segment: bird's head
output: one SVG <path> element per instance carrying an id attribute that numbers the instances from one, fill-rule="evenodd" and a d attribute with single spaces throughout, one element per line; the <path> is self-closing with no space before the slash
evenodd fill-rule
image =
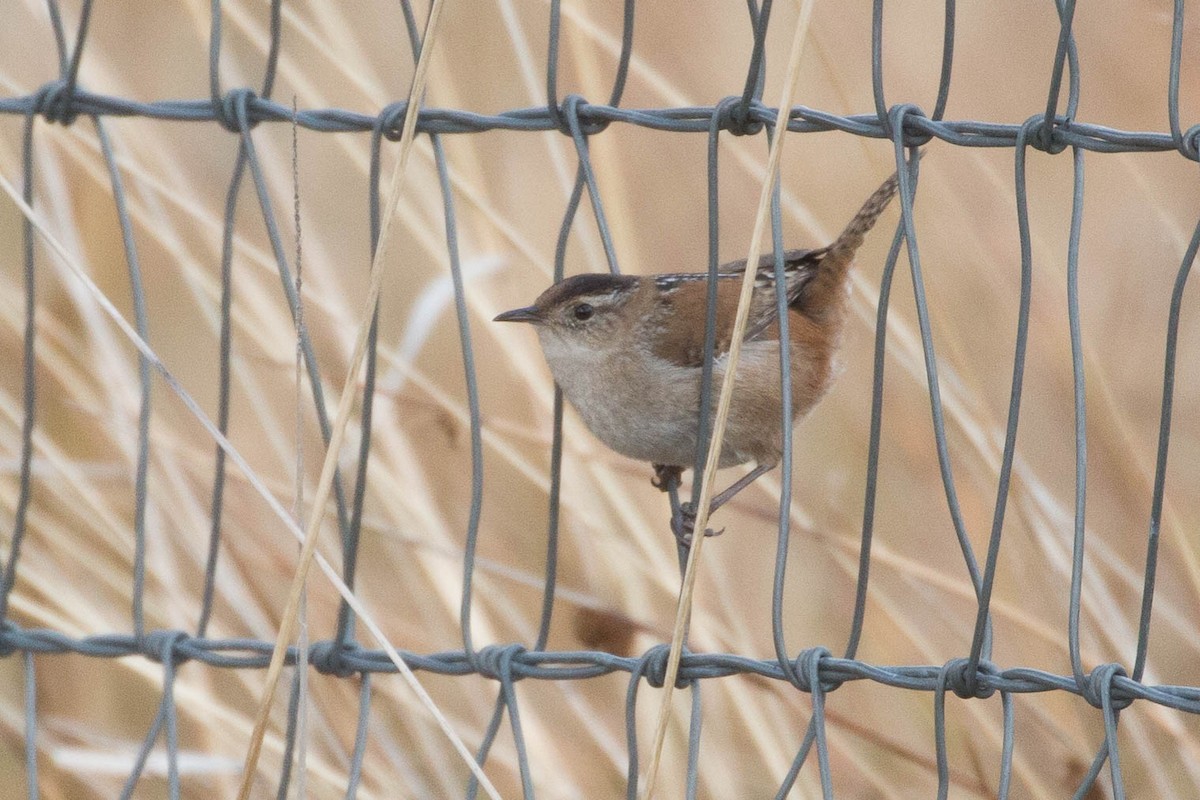
<path id="1" fill-rule="evenodd" d="M 535 326 L 548 358 L 552 356 L 552 350 L 585 350 L 595 352 L 607 350 L 626 339 L 625 334 L 636 327 L 630 315 L 635 313 L 636 304 L 630 302 L 637 293 L 640 283 L 637 277 L 606 274 L 582 274 L 570 277 L 550 287 L 539 296 L 533 305 L 504 312 L 495 317 L 495 321 L 510 322 L 526 322 Z"/>

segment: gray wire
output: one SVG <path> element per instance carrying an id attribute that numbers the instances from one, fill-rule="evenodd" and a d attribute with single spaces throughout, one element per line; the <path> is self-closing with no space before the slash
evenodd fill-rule
<path id="1" fill-rule="evenodd" d="M 133 618 L 135 632 L 140 635 L 145 629 L 143 604 L 146 542 L 145 520 L 148 497 L 148 470 L 150 447 L 151 397 L 151 366 L 145 355 L 139 353 L 138 362 L 139 386 L 139 411 L 137 433 L 134 503 L 134 569 Z M 133 304 L 135 329 L 143 340 L 150 342 L 149 318 L 142 279 L 142 275 L 124 188 L 110 139 L 102 120 L 93 118 L 103 158 L 107 167 L 130 279 Z"/>
<path id="2" fill-rule="evenodd" d="M 1198 222 L 1177 274 L 1170 302 L 1164 360 L 1164 374 L 1154 484 L 1153 488 L 1145 570 L 1137 649 L 1132 677 L 1140 681 L 1146 668 L 1164 497 L 1173 403 L 1175 368 L 1183 294 L 1200 245 L 1200 222 Z M 1168 103 L 1172 134 L 1179 144 L 1180 152 L 1186 156 L 1189 146 L 1193 155 L 1200 140 L 1200 126 L 1193 127 L 1185 137 L 1179 133 L 1178 105 L 1179 77 L 1184 17 L 1182 0 L 1176 0 L 1174 12 Z"/>
<path id="3" fill-rule="evenodd" d="M 0 633 L 0 647 L 7 651 L 30 651 L 36 654 L 75 654 L 108 659 L 142 655 L 158 660 L 161 656 L 161 637 L 180 637 L 171 650 L 177 662 L 192 661 L 218 668 L 264 669 L 270 661 L 273 641 L 242 638 L 203 639 L 186 637 L 183 631 L 160 630 L 149 632 L 140 643 L 134 635 L 111 633 L 74 638 L 54 629 L 24 629 L 10 621 Z M 651 664 L 643 669 L 649 679 L 656 667 L 655 647 L 638 657 L 623 657 L 600 651 L 526 650 L 512 655 L 510 667 L 513 680 L 555 680 L 596 678 L 615 673 L 630 673 L 649 657 Z M 934 691 L 942 667 L 926 665 L 875 665 L 861 660 L 827 657 L 820 661 L 822 683 L 864 680 L 914 691 Z M 728 653 L 688 653 L 682 658 L 679 685 L 684 687 L 692 680 L 747 674 L 770 680 L 788 681 L 775 658 L 759 659 Z M 984 689 L 1022 694 L 1063 691 L 1082 697 L 1084 693 L 1071 675 L 1060 675 L 1032 668 L 1017 667 L 993 672 L 981 671 L 979 679 Z M 1140 700 L 1193 714 L 1200 714 L 1200 686 L 1146 684 L 1119 674 L 1111 678 L 1113 700 L 1117 703 Z M 423 653 L 401 650 L 400 655 L 413 670 L 448 676 L 480 675 L 462 650 Z M 385 651 L 357 647 L 342 655 L 353 672 L 395 673 Z M 310 647 L 312 665 L 323 672 L 328 668 L 323 653 L 336 643 L 333 639 L 314 642 Z M 285 657 L 285 665 L 295 664 L 295 647 L 291 647 Z"/>
<path id="4" fill-rule="evenodd" d="M 287 800 L 296 753 L 298 721 L 301 698 L 301 670 L 299 664 L 293 672 L 289 695 L 284 736 L 284 750 L 282 756 L 281 770 L 276 795 L 277 800 Z"/>
<path id="5" fill-rule="evenodd" d="M 222 252 L 220 264 L 221 288 L 218 357 L 218 376 L 216 425 L 223 436 L 228 434 L 230 407 L 232 346 L 232 312 L 233 278 L 232 270 L 234 225 L 238 192 L 246 164 L 245 147 L 240 143 L 225 201 L 222 235 Z M 216 445 L 210 511 L 209 545 L 207 554 L 200 615 L 197 625 L 197 636 L 205 637 L 212 612 L 215 592 L 215 584 L 222 529 L 226 464 L 226 453 L 221 447 Z"/>
<path id="6" fill-rule="evenodd" d="M 163 637 L 163 649 L 160 657 L 163 664 L 163 716 L 166 728 L 166 737 L 165 744 L 167 764 L 168 793 L 171 800 L 178 800 L 181 791 L 178 761 L 178 742 L 177 719 L 174 691 L 176 672 L 176 660 L 174 656 L 174 643 L 187 634 L 177 633 Z"/>
<path id="7" fill-rule="evenodd" d="M 588 142 L 579 118 L 578 109 L 582 98 L 578 95 L 569 95 L 564 102 L 563 114 L 577 151 L 579 162 L 579 171 L 588 193 L 610 271 L 614 274 L 620 274 L 619 264 L 604 210 L 600 192 L 591 163 Z"/>
<path id="8" fill-rule="evenodd" d="M 177 716 L 174 697 L 174 684 L 176 673 L 176 663 L 187 659 L 181 654 L 190 638 L 185 632 L 160 630 L 128 638 L 132 646 L 142 655 L 163 665 L 163 691 L 156 713 L 135 759 L 134 766 L 127 778 L 120 796 L 122 800 L 131 798 L 144 769 L 155 742 L 165 726 L 166 730 L 165 750 L 166 748 L 169 796 L 174 800 L 179 797 L 181 787 L 178 771 L 178 749 Z"/>
<path id="9" fill-rule="evenodd" d="M 134 767 L 127 777 L 120 795 L 121 800 L 129 800 L 139 780 L 154 744 L 157 739 L 164 721 L 166 697 L 165 692 L 161 699 L 154 718 L 135 759 Z"/>
<path id="10" fill-rule="evenodd" d="M 789 658 L 783 623 L 783 596 L 786 583 L 787 554 L 789 549 L 793 471 L 793 438 L 790 318 L 789 299 L 785 281 L 784 264 L 784 250 L 779 180 L 772 187 L 770 208 L 774 269 L 776 312 L 779 329 L 779 352 L 781 404 L 780 426 L 782 446 L 780 462 L 780 499 L 777 511 L 777 536 L 775 566 L 772 591 L 772 631 L 775 653 L 781 668 L 793 684 L 799 686 L 800 680 Z"/>
<path id="11" fill-rule="evenodd" d="M 762 123 L 751 124 L 748 113 L 752 103 L 760 100 L 765 83 L 766 71 L 766 38 L 769 25 L 772 6 L 772 0 L 763 0 L 761 9 L 756 8 L 755 0 L 747 0 L 754 42 L 741 98 L 731 109 L 731 120 L 735 126 L 729 129 L 740 135 L 756 133 L 764 128 Z"/>
<path id="12" fill-rule="evenodd" d="M 637 660 L 631 670 L 626 690 L 625 727 L 627 755 L 626 788 L 626 800 L 638 800 L 639 758 L 637 744 L 636 705 L 638 689 L 648 667 L 649 653 L 645 658 Z"/>
<path id="13" fill-rule="evenodd" d="M 22 405 L 21 444 L 19 463 L 18 491 L 8 555 L 0 585 L 0 624 L 7 620 L 8 600 L 16 581 L 21 548 L 27 528 L 28 509 L 33 496 L 32 463 L 33 433 L 36 423 L 37 398 L 36 363 L 36 327 L 36 268 L 33 225 L 29 219 L 22 222 L 24 283 L 25 295 L 22 358 Z M 33 134 L 35 118 L 32 114 L 26 116 L 23 127 L 22 148 L 22 197 L 27 204 L 33 204 Z"/>
<path id="14" fill-rule="evenodd" d="M 952 667 L 956 665 L 955 660 L 947 663 L 939 675 L 937 686 L 934 693 L 934 722 L 936 765 L 938 781 L 937 800 L 946 800 L 949 789 L 949 771 L 946 747 L 945 712 L 945 692 L 947 679 Z"/>
<path id="15" fill-rule="evenodd" d="M 80 114 L 191 122 L 222 122 L 242 99 L 236 89 L 223 97 L 219 109 L 209 100 L 163 100 L 144 102 L 77 89 L 71 101 L 76 112 Z M 419 133 L 469 134 L 487 131 L 545 132 L 558 128 L 545 106 L 485 114 L 457 109 L 423 108 L 416 128 Z M 905 146 L 921 146 L 933 138 L 958 146 L 1012 149 L 1021 124 L 965 120 L 934 120 L 913 107 L 906 115 L 902 131 Z M 582 129 L 588 130 L 615 122 L 675 133 L 706 133 L 713 106 L 633 109 L 580 101 L 575 109 Z M 1052 133 L 1056 146 L 1078 146 L 1093 152 L 1150 152 L 1179 151 L 1170 132 L 1132 131 L 1062 118 Z M 875 114 L 842 115 L 797 104 L 789 116 L 788 131 L 798 133 L 841 132 L 874 139 L 892 139 Z M 342 109 L 306 109 L 296 115 L 299 127 L 324 133 L 353 132 L 369 133 L 378 116 Z M 0 98 L 0 114 L 54 114 L 54 103 L 63 90 L 60 82 L 52 82 L 27 95 Z M 263 97 L 245 97 L 245 116 L 252 126 L 266 121 L 290 123 L 291 107 Z M 773 123 L 776 110 L 753 100 L 747 111 L 747 121 L 762 125 Z M 722 129 L 737 133 L 744 131 L 733 114 L 722 119 Z M 1196 127 L 1183 134 L 1184 142 L 1193 142 L 1200 131 Z"/>
<path id="16" fill-rule="evenodd" d="M 224 435 L 228 433 L 230 405 L 232 346 L 233 245 L 236 205 L 248 155 L 244 143 L 240 141 L 226 196 L 223 219 L 220 269 L 221 287 L 218 358 L 217 428 Z M 210 507 L 209 545 L 206 560 L 201 606 L 196 635 L 202 637 L 206 634 L 213 608 L 216 574 L 222 529 L 226 464 L 226 452 L 218 446 L 215 450 L 214 475 Z M 272 0 L 270 11 L 270 37 L 262 87 L 262 97 L 270 98 L 277 66 L 280 43 L 281 0 Z M 219 4 L 214 2 L 211 25 L 216 29 L 210 38 L 209 67 L 210 89 L 213 107 L 219 106 L 220 89 L 219 80 L 220 27 Z M 296 125 L 296 115 L 293 109 L 292 124 Z"/>
<path id="17" fill-rule="evenodd" d="M 1159 538 L 1161 526 L 1173 405 L 1173 398 L 1180 318 L 1182 311 L 1183 295 L 1200 246 L 1200 223 L 1198 223 L 1187 248 L 1178 272 L 1172 293 L 1168 318 L 1161 411 L 1149 534 L 1147 542 L 1147 553 L 1142 607 L 1139 622 L 1139 636 L 1133 679 L 1140 680 L 1144 672 L 1148 648 Z"/>
<path id="18" fill-rule="evenodd" d="M 345 795 L 345 800 L 353 800 L 357 795 L 357 789 L 361 780 L 363 763 L 365 756 L 368 734 L 369 713 L 371 698 L 371 674 L 367 672 L 362 674 L 360 686 L 358 723 L 356 730 L 354 746 L 351 756 L 350 768 L 347 780 L 347 789 Z"/>
<path id="19" fill-rule="evenodd" d="M 1181 131 L 1179 116 L 1179 94 L 1184 24 L 1184 0 L 1174 0 L 1172 35 L 1168 81 L 1168 116 L 1172 140 L 1181 155 L 1192 160 L 1200 159 L 1200 124 L 1194 125 L 1186 132 Z"/>
<path id="20" fill-rule="evenodd" d="M 690 800 L 696 799 L 699 783 L 699 765 L 703 712 L 701 684 L 698 680 L 690 684 L 691 707 L 687 753 L 687 762 L 685 780 L 685 799 Z"/>
<path id="21" fill-rule="evenodd" d="M 27 650 L 23 655 L 24 677 L 24 725 L 26 777 L 27 797 L 31 800 L 37 800 L 40 795 L 38 776 L 37 749 L 37 698 L 36 675 L 33 653 Z"/>
<path id="22" fill-rule="evenodd" d="M 894 140 L 895 158 L 898 170 L 902 220 L 912 279 L 930 397 L 930 403 L 939 467 L 952 523 L 973 585 L 978 597 L 981 590 L 979 569 L 965 528 L 954 482 L 947 441 L 938 377 L 937 360 L 932 339 L 932 333 L 910 200 L 913 195 L 913 177 L 908 169 L 899 169 L 904 162 L 902 141 L 898 138 Z M 908 105 L 900 105 L 890 111 L 893 129 L 900 132 L 904 129 L 904 120 L 916 109 Z"/>
<path id="23" fill-rule="evenodd" d="M 1014 704 L 1011 694 L 1007 692 L 1001 692 L 1003 719 L 1002 750 L 1001 756 L 1000 775 L 997 793 L 998 800 L 1007 800 L 1011 786 L 1012 766 L 1015 738 Z"/>
<path id="24" fill-rule="evenodd" d="M 976 621 L 969 658 L 965 669 L 968 683 L 978 668 L 980 661 L 990 657 L 988 642 L 990 600 L 998 561 L 1016 444 L 1023 385 L 1025 358 L 1027 349 L 1033 272 L 1026 183 L 1025 152 L 1023 137 L 1015 151 L 1015 188 L 1021 257 L 1020 280 L 1020 292 L 1008 415 L 991 530 L 984 571 L 980 588 Z M 1035 132 L 1045 120 L 1037 115 L 1027 122 L 1026 131 Z"/>
<path id="25" fill-rule="evenodd" d="M 135 474 L 133 538 L 134 542 L 132 608 L 133 628 L 138 635 L 144 633 L 145 522 L 147 495 L 151 398 L 151 375 L 149 361 L 139 353 L 139 386 L 140 392 Z M 135 329 L 143 340 L 149 341 L 149 324 L 140 266 L 122 180 L 116 162 L 111 141 L 101 117 L 93 114 L 93 122 L 111 186 L 131 284 Z M 62 84 L 57 113 L 61 121 L 70 122 L 76 117 L 71 98 L 78 85 L 79 71 L 92 9 L 91 0 L 83 2 L 75 44 L 68 59 L 65 31 L 57 1 L 47 3 L 58 52 Z"/>

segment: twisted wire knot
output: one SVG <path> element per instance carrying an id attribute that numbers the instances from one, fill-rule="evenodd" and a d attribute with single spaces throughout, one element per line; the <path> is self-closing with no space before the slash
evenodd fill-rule
<path id="1" fill-rule="evenodd" d="M 258 97 L 255 91 L 246 87 L 229 90 L 218 102 L 213 103 L 212 110 L 214 117 L 219 124 L 231 133 L 238 133 L 242 131 L 241 120 L 245 119 L 249 128 L 255 127 L 258 123 L 248 112 L 249 105 Z"/>
<path id="2" fill-rule="evenodd" d="M 1071 120 L 1065 116 L 1057 116 L 1051 119 L 1041 115 L 1035 124 L 1030 144 L 1037 149 L 1052 155 L 1063 152 L 1068 146 L 1063 131 L 1070 126 Z"/>
<path id="3" fill-rule="evenodd" d="M 663 688 L 665 681 L 671 646 L 664 644 L 660 644 L 652 647 L 643 654 L 641 661 L 641 671 L 649 685 L 654 688 Z M 688 687 L 691 683 L 691 679 L 684 679 L 682 667 L 677 674 L 675 684 L 675 689 L 682 689 Z"/>
<path id="4" fill-rule="evenodd" d="M 731 96 L 723 99 L 715 108 L 719 127 L 735 136 L 756 135 L 764 129 L 765 123 L 751 116 L 752 106 L 756 105 L 756 101 L 744 102 L 741 96 Z"/>
<path id="5" fill-rule="evenodd" d="M 377 116 L 376 127 L 383 137 L 393 142 L 399 141 L 402 137 L 403 121 L 407 113 L 408 105 L 408 99 L 390 104 L 384 107 Z"/>
<path id="6" fill-rule="evenodd" d="M 349 663 L 347 656 L 358 652 L 360 648 L 356 642 L 346 642 L 335 640 L 323 640 L 310 645 L 308 653 L 308 661 L 320 674 L 346 678 L 358 671 Z"/>
<path id="7" fill-rule="evenodd" d="M 980 680 L 981 676 L 996 676 L 999 670 L 989 661 L 980 661 L 974 670 L 970 669 L 970 659 L 958 658 L 946 662 L 941 672 L 944 683 L 960 699 L 988 699 L 994 695 L 995 689 Z"/>
<path id="8" fill-rule="evenodd" d="M 1107 697 L 1113 710 L 1118 711 L 1125 709 L 1133 703 L 1133 697 L 1115 697 L 1112 692 L 1114 680 L 1118 676 L 1128 678 L 1128 674 L 1122 665 L 1114 662 L 1101 665 L 1094 668 L 1079 688 L 1084 699 L 1095 708 L 1102 709 L 1105 697 Z"/>
<path id="9" fill-rule="evenodd" d="M 1200 124 L 1197 124 L 1185 131 L 1178 142 L 1178 148 L 1180 153 L 1191 160 L 1196 161 L 1200 161 Z"/>
<path id="10" fill-rule="evenodd" d="M 0 658 L 5 658 L 11 655 L 18 650 L 17 639 L 21 633 L 21 629 L 16 623 L 11 620 L 5 619 L 0 624 Z"/>
<path id="11" fill-rule="evenodd" d="M 145 634 L 137 640 L 139 650 L 147 659 L 159 663 L 170 663 L 175 666 L 186 662 L 191 657 L 182 651 L 185 645 L 191 638 L 187 633 L 181 630 L 155 630 Z"/>
<path id="12" fill-rule="evenodd" d="M 888 112 L 886 119 L 880 122 L 887 138 L 894 138 L 895 131 L 899 130 L 905 147 L 921 147 L 929 143 L 934 137 L 932 133 L 919 127 L 919 120 L 929 121 L 927 115 L 918 105 L 911 103 L 903 103 L 892 107 Z"/>
<path id="13" fill-rule="evenodd" d="M 583 136 L 587 137 L 603 132 L 610 124 L 610 120 L 600 119 L 586 119 L 589 106 L 585 98 L 577 94 L 571 94 L 565 97 L 559 109 L 552 116 L 562 134 L 572 136 L 576 127 Z"/>
<path id="14" fill-rule="evenodd" d="M 510 683 L 514 680 L 513 669 L 513 662 L 515 658 L 526 652 L 526 648 L 518 643 L 512 643 L 505 645 L 489 645 L 476 652 L 477 666 L 479 674 L 485 677 L 505 683 Z"/>
<path id="15" fill-rule="evenodd" d="M 828 693 L 834 691 L 842 685 L 841 681 L 820 679 L 821 663 L 823 659 L 832 657 L 832 653 L 828 648 L 820 646 L 805 649 L 800 652 L 793 662 L 794 684 L 799 690 L 811 694 L 814 686 L 818 686 L 822 693 Z"/>
<path id="16" fill-rule="evenodd" d="M 78 111 L 74 108 L 75 98 L 74 86 L 64 80 L 60 79 L 45 84 L 38 89 L 34 96 L 33 105 L 33 112 L 42 115 L 48 122 L 64 124 L 64 126 L 72 124 L 78 115 Z"/>

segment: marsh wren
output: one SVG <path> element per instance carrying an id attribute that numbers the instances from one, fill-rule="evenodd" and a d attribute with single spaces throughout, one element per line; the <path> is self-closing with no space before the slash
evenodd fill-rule
<path id="1" fill-rule="evenodd" d="M 655 275 L 580 274 L 568 278 L 546 289 L 531 306 L 503 312 L 494 321 L 529 322 L 535 327 L 548 366 L 564 394 L 593 434 L 619 454 L 654 464 L 660 489 L 695 460 L 704 354 L 708 273 L 668 273 Z M 898 179 L 894 173 L 875 191 L 832 244 L 816 250 L 788 250 L 783 253 L 791 375 L 791 412 L 793 425 L 817 403 L 831 383 L 845 313 L 847 272 L 858 247 L 897 191 Z M 760 258 L 718 466 L 727 467 L 754 461 L 757 467 L 712 500 L 712 511 L 779 462 L 782 454 L 782 402 L 774 254 Z M 712 402 L 713 414 L 725 368 L 746 261 L 726 263 L 718 272 Z M 675 534 L 686 540 L 686 529 Z"/>

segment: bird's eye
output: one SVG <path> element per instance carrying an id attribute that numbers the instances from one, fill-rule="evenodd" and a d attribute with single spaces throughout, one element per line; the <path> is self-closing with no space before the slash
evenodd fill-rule
<path id="1" fill-rule="evenodd" d="M 585 321 L 591 318 L 594 313 L 594 308 L 589 304 L 585 303 L 581 303 L 574 306 L 573 311 L 574 317 L 578 320 Z"/>

